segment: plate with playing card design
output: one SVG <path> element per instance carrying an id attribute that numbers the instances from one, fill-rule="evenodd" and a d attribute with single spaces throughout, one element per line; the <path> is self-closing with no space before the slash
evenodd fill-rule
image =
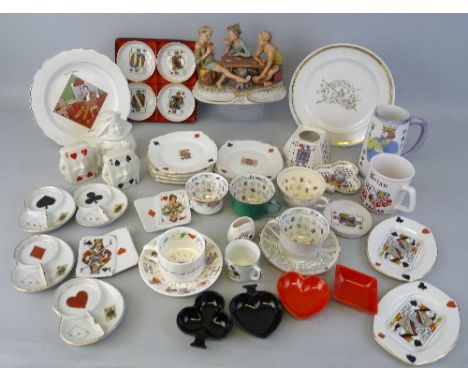
<path id="1" fill-rule="evenodd" d="M 109 185 L 96 183 L 86 185 L 79 188 L 73 195 L 75 201 L 78 208 L 75 218 L 78 224 L 88 227 L 94 227 L 103 226 L 112 223 L 124 214 L 128 206 L 128 202 L 127 198 L 123 192 L 117 188 Z"/>
<path id="2" fill-rule="evenodd" d="M 60 286 L 53 295 L 53 310 L 59 315 L 61 319 L 59 327 L 60 337 L 68 344 L 81 346 L 97 342 L 112 332 L 122 320 L 125 310 L 125 303 L 122 295 L 116 288 L 107 283 L 100 280 L 85 278 L 76 278 L 68 281 Z"/>
<path id="3" fill-rule="evenodd" d="M 437 246 L 434 236 L 429 228 L 417 222 L 406 217 L 397 216 L 385 220 L 376 226 L 369 235 L 367 243 L 367 252 L 369 260 L 373 267 L 378 271 L 392 278 L 406 282 L 419 280 L 425 276 L 432 268 L 437 258 Z"/>
<path id="4" fill-rule="evenodd" d="M 57 229 L 70 220 L 74 214 L 76 209 L 76 205 L 72 196 L 66 191 L 57 187 L 51 186 L 46 186 L 35 190 L 28 194 L 24 202 L 25 210 L 21 215 L 18 222 L 21 229 L 26 232 L 35 233 L 46 233 Z"/>
<path id="5" fill-rule="evenodd" d="M 59 238 L 48 235 L 34 235 L 22 241 L 14 250 L 14 257 L 17 264 L 10 278 L 11 284 L 18 290 L 28 292 L 36 292 L 51 288 L 65 279 L 72 270 L 75 261 L 73 252 L 69 245 Z"/>
<path id="6" fill-rule="evenodd" d="M 100 278 L 112 276 L 134 266 L 138 263 L 138 252 L 137 252 L 128 229 L 124 227 L 111 232 L 108 234 L 97 236 L 87 236 L 80 239 L 78 257 L 76 271 L 76 277 Z"/>
<path id="7" fill-rule="evenodd" d="M 458 304 L 450 297 L 439 289 L 424 281 L 418 281 L 397 286 L 380 299 L 378 306 L 378 312 L 374 317 L 373 329 L 375 340 L 388 352 L 406 364 L 415 365 L 423 365 L 435 362 L 445 356 L 454 346 L 459 336 L 461 322 Z"/>

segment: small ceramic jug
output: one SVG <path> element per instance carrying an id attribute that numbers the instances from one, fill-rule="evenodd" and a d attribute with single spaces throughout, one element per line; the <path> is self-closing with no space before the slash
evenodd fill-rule
<path id="1" fill-rule="evenodd" d="M 327 138 L 327 133 L 323 130 L 317 128 L 307 127 L 298 127 L 294 133 L 289 139 L 283 148 L 282 152 L 286 160 L 287 167 L 294 166 L 313 168 L 319 165 L 328 163 L 330 150 Z"/>
<path id="2" fill-rule="evenodd" d="M 365 177 L 368 173 L 370 160 L 376 155 L 380 153 L 388 153 L 400 155 L 406 157 L 419 150 L 426 138 L 428 129 L 427 122 L 421 118 L 411 117 L 409 112 L 403 108 L 395 105 L 381 105 L 376 107 L 375 111 L 369 126 L 361 151 L 358 162 L 359 171 Z M 408 150 L 402 153 L 408 130 L 411 125 L 416 125 L 420 126 L 420 134 L 415 144 Z"/>
<path id="3" fill-rule="evenodd" d="M 247 216 L 243 216 L 235 220 L 230 226 L 227 233 L 227 238 L 228 242 L 239 239 L 245 239 L 252 240 L 255 236 L 255 224 L 252 218 Z"/>

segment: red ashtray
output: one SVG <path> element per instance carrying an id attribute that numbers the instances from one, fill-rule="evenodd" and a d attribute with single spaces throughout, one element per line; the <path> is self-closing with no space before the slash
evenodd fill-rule
<path id="1" fill-rule="evenodd" d="M 378 310 L 378 293 L 377 289 L 378 285 L 377 280 L 373 277 L 350 268 L 337 264 L 335 270 L 334 293 L 334 299 L 340 302 L 372 314 L 376 314 Z"/>
<path id="2" fill-rule="evenodd" d="M 291 315 L 299 319 L 304 319 L 318 313 L 328 304 L 330 295 L 328 284 L 321 278 L 317 276 L 304 276 L 296 272 L 287 272 L 278 279 L 277 286 L 278 295 L 282 303 Z"/>

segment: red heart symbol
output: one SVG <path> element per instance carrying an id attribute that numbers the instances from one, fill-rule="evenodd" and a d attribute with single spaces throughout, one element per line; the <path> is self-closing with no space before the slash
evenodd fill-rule
<path id="1" fill-rule="evenodd" d="M 153 217 L 157 214 L 156 213 L 155 211 L 150 209 L 148 212 L 148 215 L 152 217 Z"/>
<path id="2" fill-rule="evenodd" d="M 290 314 L 299 319 L 304 319 L 320 312 L 329 302 L 329 289 L 328 285 L 324 280 L 317 276 L 303 276 L 296 272 L 287 272 L 278 279 L 277 286 L 278 294 L 281 301 Z"/>
<path id="3" fill-rule="evenodd" d="M 430 232 L 430 230 L 426 228 L 425 227 L 422 231 L 423 234 L 429 234 Z"/>
<path id="4" fill-rule="evenodd" d="M 86 291 L 79 291 L 75 296 L 69 297 L 66 301 L 67 305 L 73 308 L 85 308 L 88 299 L 88 295 Z"/>
<path id="5" fill-rule="evenodd" d="M 454 308 L 458 307 L 457 306 L 456 302 L 452 300 L 449 300 L 446 305 L 448 306 L 446 307 Z"/>
<path id="6" fill-rule="evenodd" d="M 122 254 L 126 253 L 126 249 L 124 248 L 119 248 L 119 249 L 117 253 L 118 255 L 122 255 Z"/>
<path id="7" fill-rule="evenodd" d="M 93 176 L 94 175 L 93 172 L 89 171 L 91 172 L 88 172 L 86 176 L 88 177 L 88 178 Z"/>
<path id="8" fill-rule="evenodd" d="M 199 138 L 200 136 L 199 132 L 198 134 L 197 132 L 195 135 L 195 138 Z"/>
<path id="9" fill-rule="evenodd" d="M 74 153 L 70 154 L 70 157 L 75 160 L 77 159 L 77 153 Z"/>
<path id="10" fill-rule="evenodd" d="M 385 334 L 381 332 L 379 332 L 378 334 L 378 338 L 379 337 L 383 339 L 385 338 Z"/>
<path id="11" fill-rule="evenodd" d="M 79 176 L 75 179 L 79 182 L 83 180 L 83 177 L 81 176 Z"/>
<path id="12" fill-rule="evenodd" d="M 269 148 L 268 152 L 270 153 L 274 152 L 274 148 Z"/>
<path id="13" fill-rule="evenodd" d="M 88 151 L 87 149 L 83 149 L 82 151 L 81 149 L 81 153 L 85 156 L 87 155 Z"/>

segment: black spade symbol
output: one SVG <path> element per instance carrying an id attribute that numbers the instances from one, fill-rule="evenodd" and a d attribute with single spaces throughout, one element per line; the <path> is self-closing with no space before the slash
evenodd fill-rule
<path id="1" fill-rule="evenodd" d="M 422 282 L 420 282 L 418 286 L 418 288 L 422 290 L 426 290 L 427 288 L 427 286 Z"/>
<path id="2" fill-rule="evenodd" d="M 417 306 L 417 301 L 415 300 L 411 300 L 410 303 L 412 306 Z"/>
<path id="3" fill-rule="evenodd" d="M 126 157 L 126 161 L 128 162 L 132 161 L 130 160 L 132 159 L 130 155 L 127 155 Z"/>
<path id="4" fill-rule="evenodd" d="M 230 301 L 230 311 L 237 323 L 250 333 L 261 338 L 265 338 L 275 331 L 281 321 L 283 313 L 282 305 L 277 297 L 271 293 L 266 291 L 256 291 L 256 284 L 243 286 L 248 291 L 237 295 Z"/>
<path id="5" fill-rule="evenodd" d="M 399 235 L 398 234 L 397 232 L 392 232 L 391 235 L 395 237 Z"/>
<path id="6" fill-rule="evenodd" d="M 129 181 L 130 184 L 133 184 L 135 181 L 135 179 L 131 178 Z"/>
<path id="7" fill-rule="evenodd" d="M 194 306 L 183 308 L 177 316 L 177 324 L 180 330 L 187 334 L 195 335 L 195 340 L 191 344 L 192 347 L 206 348 L 205 340 L 209 337 L 220 339 L 226 336 L 232 328 L 232 321 L 224 311 L 224 298 L 216 292 L 212 291 L 206 291 L 199 295 L 195 301 Z"/>
<path id="8" fill-rule="evenodd" d="M 404 221 L 401 217 L 397 217 L 396 220 L 398 223 L 402 223 Z"/>
<path id="9" fill-rule="evenodd" d="M 119 183 L 118 186 L 119 189 L 122 189 L 124 185 L 123 183 Z"/>
<path id="10" fill-rule="evenodd" d="M 157 146 L 159 145 L 159 142 L 158 141 L 154 141 L 154 145 Z"/>
<path id="11" fill-rule="evenodd" d="M 414 363 L 416 361 L 416 357 L 410 354 L 406 355 L 406 357 L 408 360 L 409 361 L 412 363 Z"/>
<path id="12" fill-rule="evenodd" d="M 209 162 L 213 162 L 215 160 L 211 158 L 207 161 Z"/>
<path id="13" fill-rule="evenodd" d="M 407 268 L 408 266 L 409 268 L 409 264 L 406 262 L 402 262 L 403 267 Z"/>
<path id="14" fill-rule="evenodd" d="M 423 346 L 422 345 L 421 341 L 417 340 L 415 340 L 414 345 L 417 347 Z"/>
<path id="15" fill-rule="evenodd" d="M 45 195 L 37 201 L 36 206 L 39 208 L 43 208 L 48 209 L 48 207 L 56 203 L 56 199 L 50 196 L 46 195 Z"/>
<path id="16" fill-rule="evenodd" d="M 95 203 L 97 204 L 99 200 L 103 199 L 103 196 L 95 193 L 96 192 L 90 192 L 86 194 L 87 198 L 85 201 L 86 204 L 90 204 Z"/>
<path id="17" fill-rule="evenodd" d="M 120 165 L 120 161 L 119 160 L 115 160 L 114 165 L 117 167 L 121 166 Z"/>
<path id="18" fill-rule="evenodd" d="M 402 274 L 402 277 L 407 280 L 410 280 L 410 275 L 406 274 Z"/>

